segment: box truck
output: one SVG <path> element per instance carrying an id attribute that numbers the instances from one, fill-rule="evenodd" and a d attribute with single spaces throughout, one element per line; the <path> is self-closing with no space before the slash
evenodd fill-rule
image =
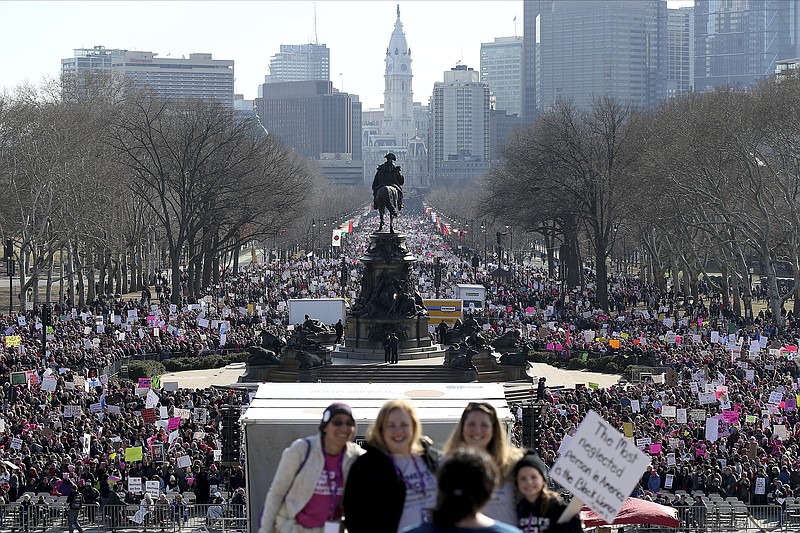
<path id="1" fill-rule="evenodd" d="M 483 285 L 471 284 L 456 284 L 454 290 L 456 298 L 463 300 L 464 311 L 468 311 L 472 309 L 477 310 L 485 309 L 486 303 L 486 290 Z"/>
<path id="2" fill-rule="evenodd" d="M 344 299 L 338 298 L 326 298 L 312 299 L 288 299 L 289 325 L 295 325 L 302 324 L 305 319 L 305 315 L 318 320 L 327 325 L 331 325 L 336 323 L 340 319 L 345 323 L 346 315 L 346 304 Z"/>
<path id="3" fill-rule="evenodd" d="M 436 327 L 443 319 L 452 328 L 456 321 L 463 318 L 463 301 L 459 299 L 425 299 L 423 302 L 427 309 L 429 314 L 429 324 Z"/>
<path id="4" fill-rule="evenodd" d="M 240 420 L 243 430 L 246 458 L 246 484 L 250 532 L 255 533 L 258 529 L 265 499 L 283 450 L 296 439 L 319 434 L 318 426 L 325 408 L 331 403 L 341 401 L 350 405 L 357 423 L 356 442 L 362 441 L 384 403 L 390 399 L 405 398 L 415 406 L 422 424 L 423 434 L 431 438 L 437 447 L 441 447 L 449 437 L 468 402 L 485 401 L 494 406 L 509 438 L 514 420 L 506 402 L 503 385 L 498 383 L 267 383 L 260 385 L 254 398 Z"/>

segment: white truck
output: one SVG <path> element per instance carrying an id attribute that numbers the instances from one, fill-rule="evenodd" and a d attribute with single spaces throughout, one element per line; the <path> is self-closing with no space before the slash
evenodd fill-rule
<path id="1" fill-rule="evenodd" d="M 344 299 L 340 298 L 326 298 L 310 299 L 288 299 L 288 324 L 293 325 L 302 324 L 305 320 L 305 315 L 318 320 L 327 325 L 334 325 L 340 318 L 344 324 L 346 317 L 346 303 Z"/>
<path id="2" fill-rule="evenodd" d="M 246 412 L 241 417 L 246 455 L 247 496 L 250 532 L 257 532 L 265 498 L 284 449 L 297 439 L 320 434 L 318 426 L 325 407 L 334 402 L 345 402 L 351 406 L 356 423 L 356 442 L 361 442 L 375 419 L 382 405 L 390 399 L 405 398 L 414 405 L 422 423 L 424 434 L 432 439 L 437 447 L 441 448 L 458 422 L 467 403 L 474 401 L 485 401 L 494 406 L 509 438 L 514 419 L 507 403 L 503 384 L 497 383 L 266 383 L 260 385 Z"/>
<path id="3" fill-rule="evenodd" d="M 454 290 L 455 294 L 455 298 L 463 300 L 463 310 L 468 313 L 471 310 L 480 310 L 486 308 L 486 290 L 483 285 L 471 284 L 456 284 Z"/>

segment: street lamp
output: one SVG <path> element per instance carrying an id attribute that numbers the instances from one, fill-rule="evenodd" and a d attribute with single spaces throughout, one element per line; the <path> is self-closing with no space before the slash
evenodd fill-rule
<path id="1" fill-rule="evenodd" d="M 513 235 L 513 227 L 514 226 L 506 224 L 505 228 L 507 232 L 510 236 L 510 242 L 508 252 L 509 250 L 510 254 L 509 266 L 514 262 L 514 258 Z"/>
<path id="2" fill-rule="evenodd" d="M 312 255 L 311 258 L 313 264 L 314 257 L 315 253 L 315 249 L 316 229 L 317 225 L 315 220 L 312 220 L 312 247 L 311 251 Z"/>
<path id="3" fill-rule="evenodd" d="M 484 220 L 481 224 L 480 228 L 483 234 L 484 246 L 484 265 L 488 272 L 487 244 L 486 235 L 486 221 Z"/>

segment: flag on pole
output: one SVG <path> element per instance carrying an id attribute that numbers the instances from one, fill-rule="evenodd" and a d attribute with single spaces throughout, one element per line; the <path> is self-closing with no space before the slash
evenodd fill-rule
<path id="1" fill-rule="evenodd" d="M 333 247 L 337 247 L 341 246 L 341 242 L 342 230 L 338 229 L 333 229 L 332 232 L 332 245 Z"/>

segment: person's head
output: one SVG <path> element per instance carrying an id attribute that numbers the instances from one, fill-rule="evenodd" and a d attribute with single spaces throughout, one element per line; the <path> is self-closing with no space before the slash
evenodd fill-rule
<path id="1" fill-rule="evenodd" d="M 455 449 L 465 446 L 475 447 L 487 452 L 492 457 L 496 464 L 504 470 L 508 459 L 508 446 L 506 442 L 506 433 L 499 421 L 496 410 L 491 404 L 484 402 L 470 402 L 463 412 L 459 422 L 450 437 L 445 447 L 445 453 L 452 453 Z"/>
<path id="2" fill-rule="evenodd" d="M 435 524 L 440 527 L 451 527 L 461 520 L 476 515 L 488 501 L 496 486 L 498 478 L 498 472 L 493 460 L 483 451 L 475 448 L 465 447 L 456 450 L 444 459 L 438 473 L 438 494 L 437 505 L 432 517 Z"/>
<path id="3" fill-rule="evenodd" d="M 546 466 L 538 454 L 532 451 L 528 451 L 516 464 L 514 468 L 514 475 L 517 488 L 526 499 L 531 502 L 535 501 L 547 487 L 548 479 L 548 472 Z"/>
<path id="4" fill-rule="evenodd" d="M 379 412 L 375 422 L 368 432 L 366 438 L 368 444 L 388 453 L 396 455 L 405 455 L 412 452 L 419 453 L 421 449 L 420 441 L 421 433 L 421 426 L 416 411 L 412 405 L 405 400 L 398 399 L 386 402 Z"/>
<path id="5" fill-rule="evenodd" d="M 343 403 L 338 402 L 332 404 L 327 407 L 323 414 L 319 427 L 320 432 L 322 433 L 326 451 L 330 453 L 339 453 L 353 437 L 355 435 L 356 425 L 350 406 Z"/>

